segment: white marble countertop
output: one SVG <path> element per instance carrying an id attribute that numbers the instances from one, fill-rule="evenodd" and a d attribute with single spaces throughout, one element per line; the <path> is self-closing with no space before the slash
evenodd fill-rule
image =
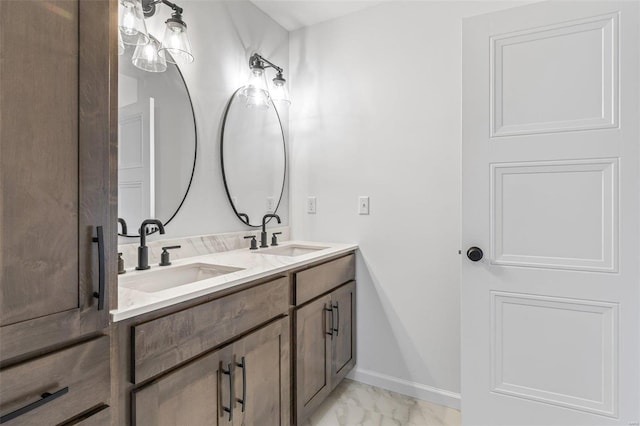
<path id="1" fill-rule="evenodd" d="M 332 243 L 297 241 L 287 241 L 282 243 L 277 247 L 284 247 L 293 245 L 324 248 L 296 256 L 264 254 L 263 249 L 255 250 L 244 249 L 221 252 L 181 259 L 173 261 L 170 266 L 160 267 L 156 264 L 151 264 L 151 269 L 144 271 L 138 271 L 128 268 L 126 274 L 119 275 L 118 296 L 118 309 L 110 311 L 112 321 L 116 322 L 202 296 L 210 294 L 291 269 L 300 267 L 313 262 L 331 257 L 357 249 L 357 244 Z M 133 289 L 131 282 L 151 272 L 168 271 L 173 268 L 195 263 L 203 263 L 229 267 L 242 268 L 241 270 L 184 285 L 177 286 L 154 292 L 146 292 Z M 122 286 L 121 282 L 130 282 L 126 287 Z"/>

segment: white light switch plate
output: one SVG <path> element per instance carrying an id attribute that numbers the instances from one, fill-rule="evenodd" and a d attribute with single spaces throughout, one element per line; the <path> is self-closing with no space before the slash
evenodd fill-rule
<path id="1" fill-rule="evenodd" d="M 269 213 L 274 213 L 275 209 L 275 199 L 273 196 L 269 196 L 266 200 L 266 211 Z"/>
<path id="2" fill-rule="evenodd" d="M 307 213 L 310 214 L 315 214 L 316 212 L 316 197 L 308 197 L 307 202 Z"/>
<path id="3" fill-rule="evenodd" d="M 358 202 L 358 213 L 361 215 L 369 215 L 369 197 L 367 196 L 360 196 Z"/>

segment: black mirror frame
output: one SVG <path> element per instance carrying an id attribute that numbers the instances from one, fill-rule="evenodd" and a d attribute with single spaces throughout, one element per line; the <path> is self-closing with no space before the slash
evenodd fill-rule
<path id="1" fill-rule="evenodd" d="M 188 184 L 184 195 L 176 209 L 166 222 L 162 223 L 165 227 L 174 219 L 185 202 L 188 195 L 194 179 L 198 150 L 198 131 L 194 107 L 190 92 L 183 75 L 178 65 L 176 64 L 170 64 L 175 66 L 182 81 L 185 88 L 191 109 L 193 119 L 194 133 L 194 156 L 192 169 Z M 133 238 L 140 238 L 140 235 L 124 234 L 118 233 L 118 237 Z M 159 231 L 155 230 L 145 235 L 152 235 Z"/>
<path id="2" fill-rule="evenodd" d="M 242 88 L 240 86 L 232 95 L 226 105 L 220 132 L 220 156 L 222 176 L 226 194 L 229 202 L 237 218 L 245 225 L 252 228 L 261 228 L 262 224 L 252 225 L 249 221 L 248 216 L 244 213 L 238 212 L 232 200 L 225 172 L 223 151 L 224 147 L 224 131 L 227 120 L 230 107 L 232 103 Z M 276 213 L 282 200 L 286 183 L 287 171 L 287 156 L 286 141 L 279 113 L 272 99 L 269 100 L 276 114 L 278 121 L 282 137 L 284 159 L 283 182 L 278 201 L 274 210 L 273 213 Z M 246 221 L 242 216 L 248 217 Z"/>

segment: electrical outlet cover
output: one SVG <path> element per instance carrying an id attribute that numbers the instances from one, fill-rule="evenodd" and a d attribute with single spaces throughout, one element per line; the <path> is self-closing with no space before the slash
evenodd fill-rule
<path id="1" fill-rule="evenodd" d="M 369 197 L 367 196 L 360 196 L 358 202 L 358 213 L 361 215 L 369 215 Z"/>
<path id="2" fill-rule="evenodd" d="M 307 202 L 307 213 L 310 214 L 315 214 L 316 212 L 316 197 L 308 197 Z"/>
<path id="3" fill-rule="evenodd" d="M 275 199 L 273 196 L 269 196 L 266 200 L 266 209 L 268 213 L 274 213 L 275 211 Z"/>

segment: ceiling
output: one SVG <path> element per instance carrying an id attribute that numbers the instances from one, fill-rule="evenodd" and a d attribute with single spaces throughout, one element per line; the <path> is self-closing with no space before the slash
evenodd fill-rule
<path id="1" fill-rule="evenodd" d="M 333 19 L 364 9 L 379 3 L 385 0 L 350 0 L 346 1 L 336 0 L 250 0 L 259 8 L 288 31 L 291 31 L 325 21 Z"/>

